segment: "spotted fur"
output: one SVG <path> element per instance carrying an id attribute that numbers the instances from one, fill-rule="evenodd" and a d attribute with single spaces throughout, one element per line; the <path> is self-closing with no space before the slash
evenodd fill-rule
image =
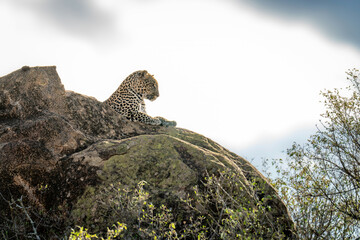
<path id="1" fill-rule="evenodd" d="M 136 121 L 152 125 L 161 125 L 163 121 L 158 117 L 154 118 L 146 114 L 144 98 L 153 101 L 159 96 L 158 84 L 155 78 L 151 75 L 145 70 L 141 71 L 137 71 L 131 74 L 122 82 L 118 88 L 104 103 L 112 107 L 115 111 L 124 116 L 128 119 L 132 121 Z"/>

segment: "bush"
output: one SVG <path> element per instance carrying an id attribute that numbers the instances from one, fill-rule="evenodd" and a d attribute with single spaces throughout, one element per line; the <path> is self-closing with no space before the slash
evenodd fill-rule
<path id="1" fill-rule="evenodd" d="M 355 239 L 360 237 L 360 90 L 359 71 L 355 69 L 347 73 L 351 85 L 347 87 L 348 97 L 342 96 L 341 90 L 327 91 L 322 93 L 325 99 L 324 103 L 327 110 L 322 116 L 318 130 L 308 141 L 305 145 L 294 144 L 288 151 L 288 158 L 284 168 L 282 159 L 274 160 L 272 164 L 277 167 L 278 176 L 273 178 L 273 182 L 290 210 L 297 227 L 300 239 Z"/>
<path id="2" fill-rule="evenodd" d="M 183 209 L 187 211 L 181 214 L 174 212 L 165 205 L 156 206 L 149 201 L 150 197 L 145 190 L 146 182 L 142 181 L 133 189 L 123 188 L 121 184 L 112 184 L 108 187 L 103 189 L 98 201 L 103 209 L 108 209 L 108 216 L 110 220 L 124 222 L 121 234 L 121 239 L 236 239 L 288 239 L 283 231 L 285 227 L 278 223 L 276 218 L 271 217 L 271 207 L 265 204 L 271 196 L 258 199 L 255 191 L 251 193 L 247 192 L 236 174 L 227 172 L 222 172 L 215 175 L 207 176 L 201 185 L 194 187 L 193 195 L 181 200 Z M 97 237 L 104 237 L 105 230 L 100 228 L 96 235 L 92 235 L 81 227 L 74 231 L 69 239 L 89 239 Z M 261 192 L 254 181 L 254 188 Z M 249 196 L 253 197 L 249 201 Z M 70 238 L 75 236 L 79 238 Z"/>

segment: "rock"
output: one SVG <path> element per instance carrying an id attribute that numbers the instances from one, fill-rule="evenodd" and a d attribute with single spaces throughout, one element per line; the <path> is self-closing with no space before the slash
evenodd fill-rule
<path id="1" fill-rule="evenodd" d="M 0 228 L 6 229 L 11 235 L 11 226 L 1 223 L 15 218 L 9 218 L 10 210 L 9 204 L 23 196 L 24 204 L 31 207 L 33 213 L 40 211 L 45 219 L 51 219 L 47 224 L 39 225 L 38 230 L 48 233 L 49 224 L 57 224 L 57 230 L 51 233 L 57 236 L 67 229 L 69 224 L 73 227 L 78 224 L 97 229 L 88 225 L 112 226 L 107 219 L 107 215 L 100 211 L 97 204 L 102 190 L 111 185 L 119 183 L 123 186 L 131 187 L 144 180 L 148 183 L 146 188 L 155 204 L 164 204 L 186 214 L 186 209 L 181 208 L 181 199 L 193 194 L 193 187 L 201 184 L 205 177 L 225 170 L 236 173 L 243 190 L 242 193 L 254 207 L 261 196 L 272 196 L 265 204 L 271 207 L 268 216 L 290 238 L 295 238 L 295 228 L 286 208 L 276 192 L 262 175 L 249 162 L 202 135 L 183 129 L 171 127 L 146 125 L 126 120 L 109 107 L 93 98 L 65 90 L 54 67 L 24 67 L 0 79 Z"/>

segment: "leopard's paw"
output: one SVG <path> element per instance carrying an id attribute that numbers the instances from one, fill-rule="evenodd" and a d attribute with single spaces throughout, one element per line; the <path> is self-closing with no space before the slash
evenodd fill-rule
<path id="1" fill-rule="evenodd" d="M 175 127 L 177 125 L 176 121 L 170 121 L 162 117 L 155 117 L 155 119 L 159 119 L 161 121 L 161 125 L 167 127 Z"/>

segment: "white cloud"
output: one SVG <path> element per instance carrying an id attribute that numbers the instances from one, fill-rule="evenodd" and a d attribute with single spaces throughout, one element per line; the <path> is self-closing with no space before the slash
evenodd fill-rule
<path id="1" fill-rule="evenodd" d="M 117 4 L 109 4 L 111 1 L 81 0 L 9 0 L 5 3 L 12 7 L 18 11 L 25 12 L 35 18 L 44 25 L 47 23 L 49 28 L 57 28 L 67 34 L 95 40 L 103 40 L 110 36 L 109 34 L 116 34 L 116 27 L 114 23 L 116 22 L 116 14 L 112 13 L 113 8 L 111 8 Z"/>

